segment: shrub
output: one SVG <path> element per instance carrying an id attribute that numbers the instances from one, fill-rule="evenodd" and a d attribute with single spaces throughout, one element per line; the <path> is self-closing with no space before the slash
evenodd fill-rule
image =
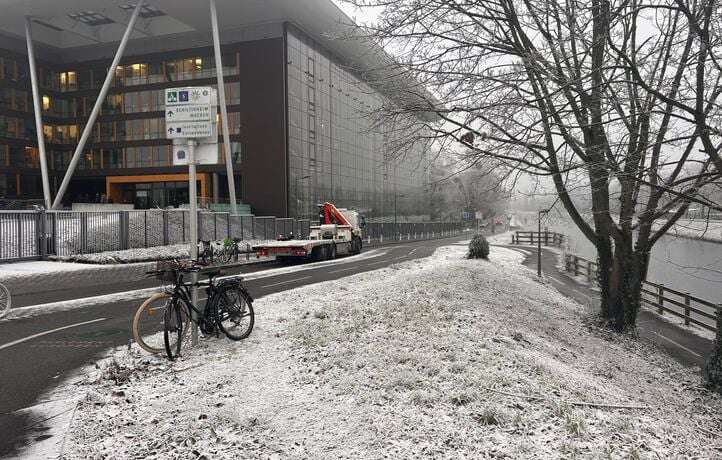
<path id="1" fill-rule="evenodd" d="M 477 234 L 472 239 L 469 245 L 469 251 L 467 257 L 471 259 L 487 259 L 490 251 L 489 243 L 488 242 L 483 235 Z"/>

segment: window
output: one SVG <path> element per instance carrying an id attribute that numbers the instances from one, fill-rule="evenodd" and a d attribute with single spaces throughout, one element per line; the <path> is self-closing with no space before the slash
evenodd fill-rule
<path id="1" fill-rule="evenodd" d="M 60 88 L 61 91 L 70 91 L 77 90 L 77 76 L 76 72 L 69 71 L 67 72 L 62 72 L 59 74 Z"/>
<path id="2" fill-rule="evenodd" d="M 49 96 L 45 95 L 43 96 L 42 97 L 42 109 L 45 111 L 50 111 L 51 107 L 51 100 Z"/>

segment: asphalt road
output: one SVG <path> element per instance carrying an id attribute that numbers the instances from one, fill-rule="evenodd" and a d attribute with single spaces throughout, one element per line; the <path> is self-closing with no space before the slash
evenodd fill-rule
<path id="1" fill-rule="evenodd" d="M 43 436 L 43 421 L 30 419 L 21 409 L 38 404 L 38 398 L 80 367 L 93 362 L 108 348 L 130 343 L 130 320 L 140 300 L 103 302 L 80 308 L 0 322 L 0 430 L 0 457 L 14 455 L 20 447 L 34 438 Z M 423 241 L 409 241 L 366 249 L 361 256 L 314 264 L 293 264 L 290 273 L 284 272 L 246 281 L 250 293 L 256 298 L 306 285 L 339 278 L 358 273 L 373 270 L 406 260 L 428 257 L 440 246 L 469 238 L 468 234 L 455 237 Z M 72 286 L 62 289 L 19 296 L 15 306 L 25 306 L 69 300 L 158 286 L 159 282 L 149 279 L 136 282 L 87 287 Z M 262 275 L 262 271 L 289 266 L 274 262 L 256 265 L 243 266 L 238 270 L 227 270 L 226 274 L 236 273 Z"/>

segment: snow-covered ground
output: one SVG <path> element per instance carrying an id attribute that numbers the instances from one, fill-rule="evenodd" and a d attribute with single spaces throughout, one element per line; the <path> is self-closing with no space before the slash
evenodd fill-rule
<path id="1" fill-rule="evenodd" d="M 77 254 L 66 256 L 60 256 L 54 257 L 55 260 L 76 262 L 94 264 L 108 264 L 131 263 L 146 261 L 164 260 L 173 259 L 185 259 L 190 257 L 190 249 L 188 243 L 163 246 L 158 246 L 146 248 L 141 248 L 85 254 Z M 252 247 L 266 242 L 268 240 L 245 240 L 239 243 L 239 251 L 245 255 L 246 252 L 252 252 Z M 223 243 L 219 241 L 211 242 L 215 251 L 223 250 Z"/>
<path id="2" fill-rule="evenodd" d="M 50 440 L 68 458 L 408 458 L 413 456 L 468 458 L 624 458 L 717 457 L 721 455 L 722 398 L 701 389 L 698 371 L 685 368 L 643 342 L 599 330 L 583 316 L 583 308 L 537 280 L 520 263 L 522 254 L 495 246 L 488 261 L 464 260 L 465 246 L 443 247 L 432 257 L 265 297 L 255 302 L 256 326 L 250 338 L 240 342 L 209 338 L 174 363 L 133 350 L 118 349 L 96 367 L 89 367 L 48 396 L 48 400 L 66 399 L 71 420 L 62 422 L 65 435 Z M 48 444 L 38 443 L 26 455 L 39 455 Z"/>

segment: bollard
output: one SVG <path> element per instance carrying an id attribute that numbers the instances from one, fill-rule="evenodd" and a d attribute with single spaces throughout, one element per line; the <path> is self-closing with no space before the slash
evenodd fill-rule
<path id="1" fill-rule="evenodd" d="M 686 326 L 690 326 L 690 316 L 691 312 L 690 307 L 690 293 L 685 293 L 684 306 L 685 315 L 684 320 Z"/>
<path id="2" fill-rule="evenodd" d="M 664 284 L 660 284 L 658 287 L 658 311 L 660 315 L 664 315 L 663 303 L 664 305 Z"/>

